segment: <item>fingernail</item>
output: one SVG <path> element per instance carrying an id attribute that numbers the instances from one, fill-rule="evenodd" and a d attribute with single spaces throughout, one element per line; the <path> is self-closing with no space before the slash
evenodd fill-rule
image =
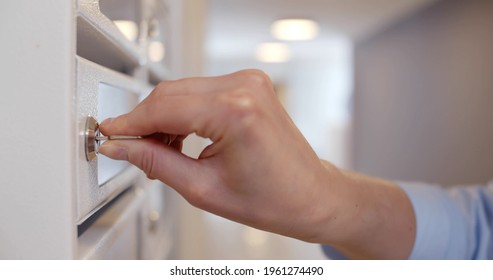
<path id="1" fill-rule="evenodd" d="M 115 141 L 107 141 L 101 145 L 98 152 L 112 159 L 117 160 L 127 160 L 128 162 L 128 152 L 125 146 L 120 145 Z"/>
<path id="2" fill-rule="evenodd" d="M 109 118 L 105 119 L 102 123 L 101 121 L 100 126 L 107 126 L 112 124 L 114 120 L 114 118 Z"/>

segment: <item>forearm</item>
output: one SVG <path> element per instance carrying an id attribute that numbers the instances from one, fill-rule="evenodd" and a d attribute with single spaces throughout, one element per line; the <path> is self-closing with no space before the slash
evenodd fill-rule
<path id="1" fill-rule="evenodd" d="M 412 249 L 415 237 L 416 227 L 414 212 L 411 204 L 405 193 L 392 182 L 347 171 L 340 171 L 337 180 L 330 183 L 333 195 L 328 201 L 334 205 L 333 211 L 326 217 L 326 236 L 322 242 L 336 248 L 347 257 L 355 259 L 402 259 L 408 257 Z M 334 173 L 332 164 L 322 162 L 332 177 Z"/>

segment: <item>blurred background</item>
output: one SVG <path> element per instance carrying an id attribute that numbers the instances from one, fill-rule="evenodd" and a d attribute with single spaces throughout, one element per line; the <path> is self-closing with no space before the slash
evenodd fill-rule
<path id="1" fill-rule="evenodd" d="M 445 185 L 484 183 L 493 175 L 493 78 L 493 31 L 493 1 L 427 0 L 307 0 L 303 1 L 287 0 L 248 1 L 232 0 L 198 0 L 188 3 L 193 7 L 186 21 L 191 35 L 185 50 L 187 61 L 184 70 L 185 75 L 221 75 L 247 68 L 262 69 L 271 76 L 280 100 L 319 156 L 341 167 L 394 180 L 423 181 Z M 182 203 L 181 241 L 177 257 L 189 259 L 324 259 L 319 246 L 252 229 L 195 209 Z M 190 138 L 186 146 L 188 154 L 197 155 L 205 144 L 199 138 Z M 279 21 L 298 18 L 303 21 Z"/>

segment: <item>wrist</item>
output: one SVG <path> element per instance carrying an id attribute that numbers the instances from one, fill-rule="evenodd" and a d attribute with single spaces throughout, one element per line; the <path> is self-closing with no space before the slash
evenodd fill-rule
<path id="1" fill-rule="evenodd" d="M 393 259 L 407 258 L 413 246 L 415 234 L 415 218 L 411 203 L 403 191 L 391 181 L 371 177 L 349 171 L 340 170 L 325 162 L 327 173 L 335 177 L 329 178 L 326 188 L 330 190 L 325 207 L 331 208 L 320 222 L 322 226 L 318 235 L 319 243 L 329 245 L 337 249 L 349 258 L 359 258 L 370 259 L 374 258 Z M 334 173 L 334 167 L 338 171 Z"/>
<path id="2" fill-rule="evenodd" d="M 342 218 L 345 216 L 345 202 L 349 201 L 346 187 L 350 182 L 344 171 L 324 160 L 320 160 L 321 166 L 321 171 L 318 175 L 315 183 L 317 191 L 317 195 L 307 212 L 309 216 L 307 228 L 313 229 L 302 239 L 308 242 L 324 244 L 335 244 L 340 238 L 339 236 L 344 234 L 341 230 L 344 226 Z"/>

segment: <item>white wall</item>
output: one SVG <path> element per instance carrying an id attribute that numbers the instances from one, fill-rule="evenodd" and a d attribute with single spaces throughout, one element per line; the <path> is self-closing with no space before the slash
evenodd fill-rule
<path id="1" fill-rule="evenodd" d="M 447 184 L 455 184 L 484 182 L 493 177 L 493 80 L 491 76 L 493 72 L 493 1 L 472 0 L 468 1 L 450 0 L 440 2 L 364 42 L 359 43 L 355 49 L 355 95 L 354 166 L 357 170 L 374 175 L 403 180 L 417 180 Z"/>
<path id="2" fill-rule="evenodd" d="M 2 88 L 0 107 L 0 115 L 3 125 L 0 135 L 0 142 L 2 146 L 0 153 L 0 213 L 1 228 L 0 233 L 0 259 L 39 258 L 72 258 L 74 253 L 72 236 L 75 236 L 75 227 L 69 228 L 75 216 L 74 186 L 75 130 L 73 125 L 75 116 L 71 115 L 73 100 L 72 92 L 74 87 L 74 60 L 68 59 L 74 57 L 75 47 L 72 38 L 74 30 L 72 14 L 73 4 L 69 1 L 60 2 L 51 0 L 42 2 L 18 1 L 3 1 L 0 5 L 0 32 L 3 38 L 0 47 L 0 72 Z M 50 205 L 41 209 L 39 205 Z M 54 5 L 58 9 L 48 9 Z"/>

